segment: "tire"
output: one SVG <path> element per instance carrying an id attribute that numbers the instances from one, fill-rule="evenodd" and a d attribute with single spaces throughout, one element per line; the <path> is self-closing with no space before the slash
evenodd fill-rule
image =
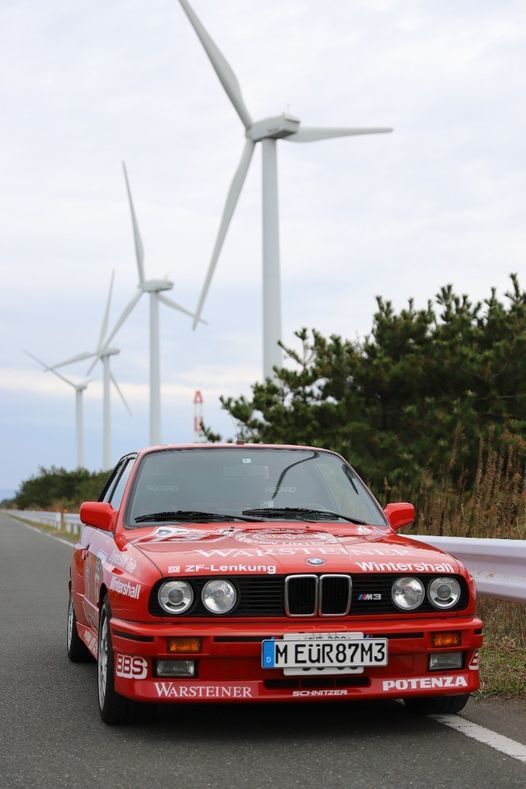
<path id="1" fill-rule="evenodd" d="M 76 625 L 77 621 L 74 609 L 72 597 L 70 592 L 68 602 L 67 626 L 66 631 L 66 648 L 68 657 L 70 661 L 76 663 L 93 662 L 93 657 L 79 636 Z"/>
<path id="2" fill-rule="evenodd" d="M 110 623 L 111 613 L 107 597 L 105 597 L 101 608 L 99 619 L 97 673 L 97 682 L 99 709 L 102 720 L 109 725 L 115 725 L 130 724 L 150 718 L 153 711 L 153 705 L 133 701 L 117 693 L 114 688 L 114 656 L 111 641 Z"/>
<path id="3" fill-rule="evenodd" d="M 470 694 L 464 694 L 453 696 L 444 696 L 420 698 L 408 698 L 404 699 L 404 704 L 410 712 L 418 714 L 428 714 L 433 715 L 458 713 L 464 708 L 470 697 Z"/>

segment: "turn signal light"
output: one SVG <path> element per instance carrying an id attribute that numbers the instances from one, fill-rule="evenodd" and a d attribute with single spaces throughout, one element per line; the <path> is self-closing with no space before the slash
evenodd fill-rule
<path id="1" fill-rule="evenodd" d="M 197 653 L 201 651 L 202 640 L 200 638 L 174 637 L 167 640 L 168 653 Z"/>
<path id="2" fill-rule="evenodd" d="M 431 639 L 433 647 L 446 647 L 459 646 L 461 643 L 461 632 L 437 632 L 431 634 Z"/>

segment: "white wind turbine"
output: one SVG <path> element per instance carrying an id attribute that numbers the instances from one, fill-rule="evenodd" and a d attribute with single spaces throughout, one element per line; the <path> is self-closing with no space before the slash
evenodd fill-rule
<path id="1" fill-rule="evenodd" d="M 150 445 L 159 444 L 161 440 L 161 398 L 160 373 L 159 302 L 198 320 L 194 314 L 167 297 L 162 292 L 173 289 L 173 282 L 166 279 L 146 280 L 144 268 L 144 250 L 135 211 L 125 163 L 123 161 L 123 168 L 130 209 L 132 222 L 136 257 L 139 279 L 137 292 L 125 308 L 106 340 L 107 345 L 111 341 L 132 311 L 143 294 L 148 293 L 150 297 Z"/>
<path id="2" fill-rule="evenodd" d="M 38 363 L 45 371 L 49 371 L 66 383 L 75 389 L 75 411 L 76 433 L 76 446 L 77 468 L 85 468 L 84 441 L 83 395 L 87 387 L 89 380 L 76 384 L 61 374 L 51 368 L 43 361 L 26 350 L 23 352 Z"/>
<path id="3" fill-rule="evenodd" d="M 225 91 L 244 125 L 246 138 L 240 162 L 230 185 L 220 225 L 207 274 L 197 307 L 194 328 L 201 314 L 216 265 L 249 168 L 256 143 L 262 142 L 263 259 L 263 378 L 273 377 L 273 367 L 282 365 L 282 353 L 278 343 L 281 338 L 281 303 L 277 160 L 276 140 L 282 139 L 292 142 L 313 142 L 332 138 L 392 132 L 392 128 L 344 128 L 300 127 L 300 120 L 290 115 L 284 114 L 254 122 L 245 104 L 237 78 L 221 52 L 204 27 L 187 0 L 178 0 L 194 29 Z"/>
<path id="4" fill-rule="evenodd" d="M 111 370 L 110 357 L 121 352 L 117 349 L 110 346 L 110 338 L 105 339 L 108 324 L 114 280 L 114 271 L 110 283 L 108 297 L 99 335 L 99 339 L 95 350 L 91 352 L 84 352 L 47 368 L 53 372 L 58 368 L 93 358 L 95 360 L 88 371 L 88 375 L 99 360 L 102 364 L 103 372 L 103 470 L 109 469 L 112 463 L 111 450 L 111 383 L 114 386 L 127 410 L 131 414 L 129 406 Z"/>

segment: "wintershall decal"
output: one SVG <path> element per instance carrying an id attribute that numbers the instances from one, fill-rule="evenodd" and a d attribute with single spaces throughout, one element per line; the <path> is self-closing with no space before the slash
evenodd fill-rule
<path id="1" fill-rule="evenodd" d="M 383 681 L 383 691 L 390 691 L 395 689 L 401 691 L 440 688 L 466 688 L 468 684 L 465 678 L 460 675 L 455 676 L 434 676 Z"/>
<path id="2" fill-rule="evenodd" d="M 139 599 L 141 588 L 141 584 L 133 584 L 128 581 L 124 581 L 114 576 L 111 581 L 110 589 L 124 596 L 134 599 Z"/>
<path id="3" fill-rule="evenodd" d="M 434 564 L 422 562 L 415 563 L 377 562 L 357 562 L 358 567 L 365 572 L 388 572 L 433 573 L 444 573 L 453 574 L 455 571 L 452 565 L 448 563 L 444 563 Z"/>
<path id="4" fill-rule="evenodd" d="M 251 686 L 247 685 L 236 685 L 232 684 L 224 685 L 220 684 L 216 685 L 184 685 L 171 682 L 154 682 L 158 698 L 225 699 L 253 698 L 253 690 Z"/>

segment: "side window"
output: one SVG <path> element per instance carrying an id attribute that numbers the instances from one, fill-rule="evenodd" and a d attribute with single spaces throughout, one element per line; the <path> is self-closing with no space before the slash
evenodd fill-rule
<path id="1" fill-rule="evenodd" d="M 132 470 L 135 458 L 129 458 L 124 461 L 122 470 L 115 484 L 113 485 L 111 490 L 107 499 L 114 509 L 119 509 L 124 491 Z"/>

